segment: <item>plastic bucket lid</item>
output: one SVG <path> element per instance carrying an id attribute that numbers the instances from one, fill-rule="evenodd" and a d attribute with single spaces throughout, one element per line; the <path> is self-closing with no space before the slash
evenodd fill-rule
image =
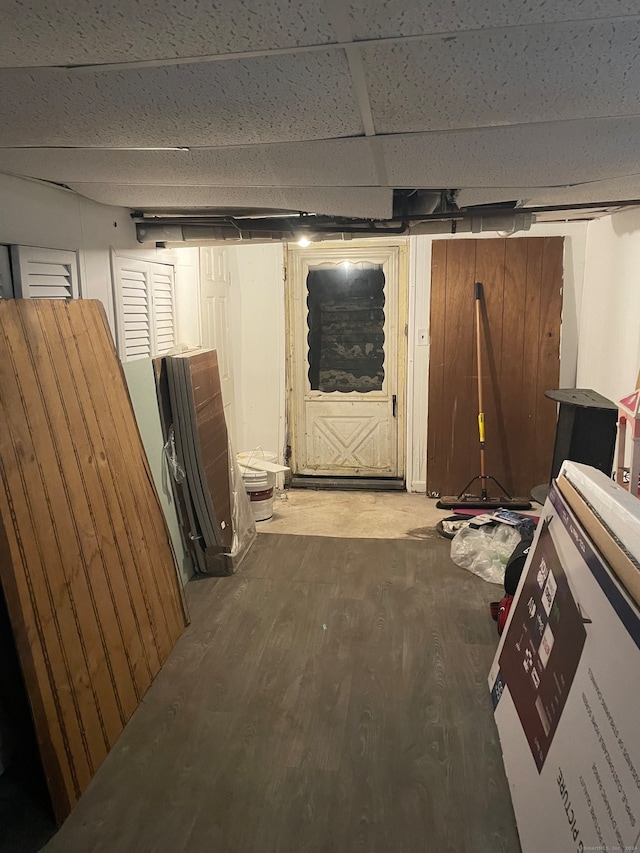
<path id="1" fill-rule="evenodd" d="M 237 460 L 241 465 L 253 460 L 257 459 L 273 463 L 277 462 L 277 454 L 270 451 L 265 451 L 260 448 L 248 451 L 242 451 L 237 454 Z"/>

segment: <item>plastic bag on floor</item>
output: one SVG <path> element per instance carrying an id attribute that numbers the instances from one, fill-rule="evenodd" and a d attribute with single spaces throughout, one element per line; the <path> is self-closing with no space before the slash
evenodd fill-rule
<path id="1" fill-rule="evenodd" d="M 457 532 L 451 543 L 451 559 L 459 566 L 468 570 L 491 583 L 502 585 L 504 581 L 506 563 L 521 539 L 520 533 L 513 527 L 503 524 L 496 525 L 485 525 L 476 529 L 466 526 Z"/>

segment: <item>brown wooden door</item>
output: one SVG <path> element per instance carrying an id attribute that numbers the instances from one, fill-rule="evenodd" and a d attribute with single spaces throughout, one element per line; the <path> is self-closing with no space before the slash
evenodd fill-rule
<path id="1" fill-rule="evenodd" d="M 482 304 L 482 351 L 487 473 L 495 477 L 512 495 L 527 496 L 533 486 L 548 481 L 551 469 L 556 419 L 556 405 L 543 395 L 546 390 L 558 388 L 563 264 L 563 237 L 433 241 L 430 333 L 431 337 L 428 414 L 427 491 L 433 495 L 457 495 L 471 478 L 479 473 L 477 373 L 475 347 L 475 325 L 474 282 L 482 282 L 484 293 Z"/>

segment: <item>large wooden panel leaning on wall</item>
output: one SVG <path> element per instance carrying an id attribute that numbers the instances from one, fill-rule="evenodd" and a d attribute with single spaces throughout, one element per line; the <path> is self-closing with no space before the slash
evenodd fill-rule
<path id="1" fill-rule="evenodd" d="M 167 530 L 101 303 L 87 300 L 7 300 L 0 305 L 0 573 L 33 714 L 44 767 L 58 822 L 64 819 L 108 753 L 181 634 L 186 618 Z"/>
<path id="2" fill-rule="evenodd" d="M 468 240 L 436 240 L 433 244 L 432 265 L 428 420 L 427 491 L 431 494 L 458 494 L 472 477 L 478 474 L 477 381 L 474 320 L 474 282 L 482 281 L 484 294 L 482 306 L 484 393 L 487 473 L 495 477 L 512 495 L 527 496 L 533 486 L 550 481 L 557 407 L 543 392 L 558 388 L 563 271 L 563 237 Z"/>

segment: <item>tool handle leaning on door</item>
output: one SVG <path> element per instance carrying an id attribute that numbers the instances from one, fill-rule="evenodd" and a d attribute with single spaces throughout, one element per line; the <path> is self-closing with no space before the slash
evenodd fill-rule
<path id="1" fill-rule="evenodd" d="M 482 486 L 485 487 L 485 458 L 484 454 L 485 446 L 485 423 L 484 414 L 483 391 L 481 337 L 481 302 L 483 295 L 483 286 L 481 282 L 475 282 L 474 289 L 475 298 L 476 340 L 477 368 L 478 383 L 478 422 L 480 449 L 480 475 L 483 479 Z"/>

